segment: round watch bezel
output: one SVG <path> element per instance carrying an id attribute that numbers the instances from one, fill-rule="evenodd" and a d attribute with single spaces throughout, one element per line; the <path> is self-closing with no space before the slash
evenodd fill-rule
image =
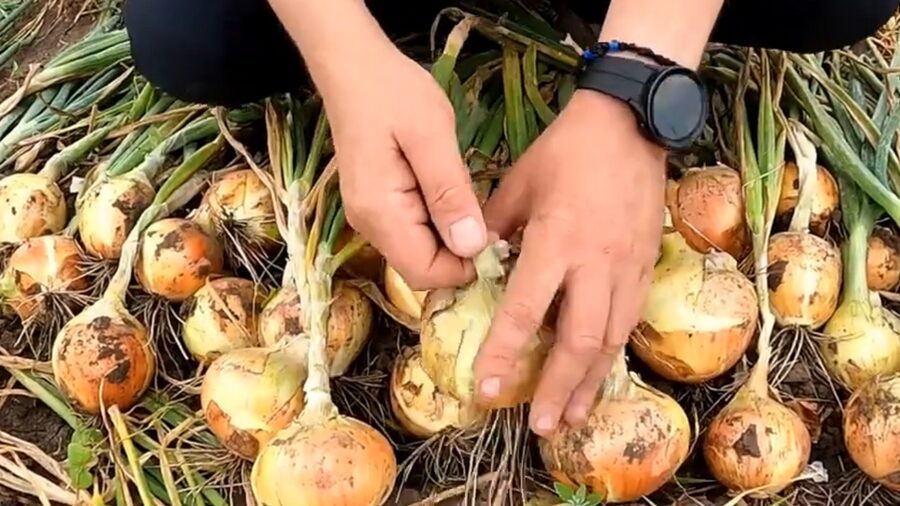
<path id="1" fill-rule="evenodd" d="M 708 101 L 706 88 L 697 74 L 689 69 L 677 66 L 663 68 L 650 80 L 644 103 L 644 109 L 646 125 L 652 135 L 671 149 L 683 149 L 689 147 L 702 133 L 708 114 Z M 688 135 L 682 138 L 674 139 L 661 133 L 657 127 L 654 104 L 656 94 L 661 84 L 675 75 L 689 77 L 698 87 L 701 102 L 699 118 L 695 118 L 696 122 L 693 128 Z"/>

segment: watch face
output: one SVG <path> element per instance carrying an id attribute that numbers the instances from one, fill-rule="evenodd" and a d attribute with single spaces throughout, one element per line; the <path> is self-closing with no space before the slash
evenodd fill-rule
<path id="1" fill-rule="evenodd" d="M 690 73 L 677 71 L 660 73 L 649 96 L 648 111 L 648 117 L 650 125 L 657 135 L 677 145 L 690 142 L 703 126 L 706 116 L 706 98 L 703 87 Z"/>

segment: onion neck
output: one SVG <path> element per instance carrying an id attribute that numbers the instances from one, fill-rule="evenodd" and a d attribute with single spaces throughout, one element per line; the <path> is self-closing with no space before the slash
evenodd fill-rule
<path id="1" fill-rule="evenodd" d="M 871 227 L 867 227 L 865 223 L 856 222 L 849 232 L 849 237 L 845 243 L 846 260 L 844 262 L 844 284 L 842 304 L 853 303 L 860 303 L 869 305 L 869 291 L 867 283 L 866 261 L 868 250 L 868 240 Z"/>
<path id="2" fill-rule="evenodd" d="M 629 396 L 632 390 L 634 384 L 628 370 L 624 347 L 618 354 L 614 360 L 609 374 L 606 379 L 603 386 L 602 399 L 621 399 Z"/>

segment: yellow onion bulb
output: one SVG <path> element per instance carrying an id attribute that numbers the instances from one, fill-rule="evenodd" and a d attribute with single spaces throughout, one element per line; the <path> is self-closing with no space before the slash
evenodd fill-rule
<path id="1" fill-rule="evenodd" d="M 842 303 L 822 330 L 825 337 L 818 342 L 827 369 L 832 377 L 852 392 L 871 378 L 876 376 L 900 371 L 900 319 L 891 312 L 882 306 L 880 298 L 877 293 L 871 292 L 868 304 L 851 300 Z"/>
<path id="2" fill-rule="evenodd" d="M 86 251 L 96 257 L 103 259 L 119 259 L 126 238 L 142 213 L 151 203 L 155 196 L 155 190 L 148 180 L 136 177 L 120 176 L 102 180 L 89 187 L 83 199 L 78 217 L 78 231 Z"/>
<path id="3" fill-rule="evenodd" d="M 47 235 L 29 239 L 20 245 L 9 258 L 3 278 L 4 282 L 3 290 L 5 300 L 23 321 L 32 317 L 43 308 L 43 301 L 47 293 L 78 292 L 87 289 L 89 284 L 83 268 L 82 253 L 75 240 L 71 237 L 58 235 Z"/>
<path id="4" fill-rule="evenodd" d="M 540 453 L 546 469 L 556 481 L 575 487 L 582 485 L 603 497 L 605 503 L 619 503 L 635 501 L 656 491 L 671 479 L 688 456 L 691 445 L 691 425 L 686 413 L 674 399 L 643 383 L 626 376 L 611 377 L 584 424 L 576 428 L 563 424 L 548 438 L 539 440 Z M 618 383 L 612 387 L 609 381 Z"/>
<path id="5" fill-rule="evenodd" d="M 393 449 L 386 437 L 370 426 L 356 419 L 337 415 L 312 424 L 296 422 L 283 429 L 262 448 L 252 468 L 251 485 L 256 500 L 263 506 L 379 506 L 385 503 L 394 485 L 397 475 L 397 464 Z"/>
<path id="6" fill-rule="evenodd" d="M 703 444 L 703 456 L 713 477 L 732 491 L 739 492 L 754 490 L 748 494 L 755 498 L 767 498 L 779 493 L 791 484 L 806 469 L 811 451 L 811 439 L 807 428 L 800 416 L 782 404 L 766 396 L 757 395 L 755 391 L 745 387 L 740 390 L 733 400 L 714 417 L 707 429 Z"/>
<path id="7" fill-rule="evenodd" d="M 155 222 L 149 226 L 143 235 L 136 265 L 136 277 L 146 292 L 171 301 L 178 302 L 186 300 L 204 285 L 210 275 L 221 273 L 224 268 L 224 258 L 220 245 L 197 224 L 189 220 L 178 218 L 167 218 Z"/>
<path id="8" fill-rule="evenodd" d="M 31 238 L 53 234 L 62 230 L 66 226 L 67 204 L 64 196 L 58 185 L 46 177 L 38 174 L 21 173 L 0 178 L 0 243 L 17 244 Z"/>
<path id="9" fill-rule="evenodd" d="M 900 474 L 900 417 L 895 416 L 900 408 L 900 374 L 895 373 L 871 379 L 853 393 L 845 407 L 843 418 L 843 431 L 845 445 L 852 460 L 870 478 L 891 490 L 900 493 L 900 482 L 897 478 Z"/>
<path id="10" fill-rule="evenodd" d="M 483 412 L 472 411 L 460 405 L 459 401 L 438 391 L 434 383 L 422 367 L 421 351 L 418 346 L 414 348 L 404 348 L 396 360 L 392 373 L 390 385 L 390 398 L 392 409 L 396 419 L 407 432 L 419 438 L 426 439 L 448 429 L 469 429 L 483 421 Z"/>
<path id="11" fill-rule="evenodd" d="M 892 291 L 900 284 L 900 237 L 890 229 L 883 227 L 875 227 L 868 241 L 867 258 L 867 286 L 874 291 Z"/>
<path id="12" fill-rule="evenodd" d="M 198 362 L 207 364 L 223 354 L 236 349 L 259 346 L 257 317 L 263 296 L 252 281 L 233 277 L 226 277 L 207 281 L 188 302 L 188 315 L 185 320 L 182 332 L 183 340 L 189 352 Z"/>
<path id="13" fill-rule="evenodd" d="M 268 349 L 264 348 L 242 348 L 226 353 L 214 360 L 204 375 L 200 396 L 202 409 L 209 427 L 226 448 L 243 458 L 252 460 L 257 456 L 259 449 L 300 414 L 304 404 L 303 383 L 307 375 L 303 353 L 292 354 L 289 348 Z"/>
<path id="14" fill-rule="evenodd" d="M 829 223 L 839 210 L 839 189 L 836 180 L 824 166 L 817 165 L 816 182 L 811 202 L 809 229 L 817 235 L 824 237 Z M 776 215 L 781 220 L 787 220 L 792 216 L 799 199 L 800 191 L 799 169 L 795 162 L 791 161 L 785 163 L 780 195 L 776 210 Z"/>
<path id="15" fill-rule="evenodd" d="M 767 275 L 771 308 L 779 325 L 786 326 L 798 325 L 816 329 L 824 325 L 836 310 L 840 297 L 842 270 L 842 262 L 839 250 L 826 240 L 810 233 L 788 231 L 771 236 L 768 251 L 769 265 Z"/>
<path id="16" fill-rule="evenodd" d="M 374 310 L 371 302 L 362 291 L 348 283 L 338 280 L 334 284 L 329 313 L 327 333 L 327 355 L 331 377 L 342 376 L 364 348 L 369 338 L 374 320 Z M 273 346 L 281 341 L 284 337 L 300 334 L 303 330 L 303 316 L 299 297 L 293 285 L 282 288 L 264 305 L 259 317 L 259 337 L 263 346 Z"/>
<path id="17" fill-rule="evenodd" d="M 671 214 L 673 227 L 684 236 L 690 246 L 700 252 L 704 253 L 716 250 L 723 251 L 740 260 L 748 252 L 750 245 L 749 229 L 746 225 L 743 198 L 743 186 L 739 172 L 722 164 L 714 167 L 689 169 L 679 181 L 670 181 L 667 191 L 667 206 Z"/>
<path id="18" fill-rule="evenodd" d="M 417 320 L 421 318 L 423 308 L 428 291 L 418 291 L 412 290 L 399 273 L 394 269 L 386 264 L 384 271 L 383 282 L 386 296 L 391 303 L 399 310 L 405 314 Z"/>
<path id="19" fill-rule="evenodd" d="M 250 168 L 229 172 L 217 179 L 204 194 L 202 201 L 196 212 L 195 219 L 210 234 L 216 236 L 221 226 L 235 226 L 240 228 L 243 236 L 249 239 L 253 245 L 269 251 L 278 246 L 278 232 L 275 217 L 275 210 L 271 195 L 267 187 Z"/>
<path id="20" fill-rule="evenodd" d="M 155 371 L 155 356 L 151 348 L 146 328 L 128 312 L 119 300 L 103 298 L 66 323 L 55 339 L 52 350 L 52 367 L 56 383 L 72 404 L 85 413 L 96 415 L 103 409 L 115 405 L 124 410 L 134 405 L 149 385 Z"/>
<path id="21" fill-rule="evenodd" d="M 685 383 L 701 383 L 719 376 L 734 366 L 741 358 L 749 345 L 757 326 L 758 314 L 757 298 L 754 286 L 738 269 L 735 259 L 728 254 L 717 252 L 702 254 L 690 248 L 682 235 L 675 230 L 663 236 L 663 256 L 655 267 L 654 276 L 639 324 L 631 340 L 631 346 L 636 355 L 656 373 L 670 380 Z"/>

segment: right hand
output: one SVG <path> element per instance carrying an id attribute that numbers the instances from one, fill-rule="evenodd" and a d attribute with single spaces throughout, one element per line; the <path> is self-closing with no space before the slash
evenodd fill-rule
<path id="1" fill-rule="evenodd" d="M 322 92 L 332 128 L 340 179 L 340 187 L 348 223 L 384 255 L 387 262 L 416 290 L 460 285 L 474 278 L 474 269 L 470 259 L 487 245 L 487 234 L 481 210 L 466 167 L 459 152 L 453 109 L 443 90 L 426 70 L 391 45 L 380 50 L 378 57 L 356 62 L 352 77 L 332 81 Z"/>

